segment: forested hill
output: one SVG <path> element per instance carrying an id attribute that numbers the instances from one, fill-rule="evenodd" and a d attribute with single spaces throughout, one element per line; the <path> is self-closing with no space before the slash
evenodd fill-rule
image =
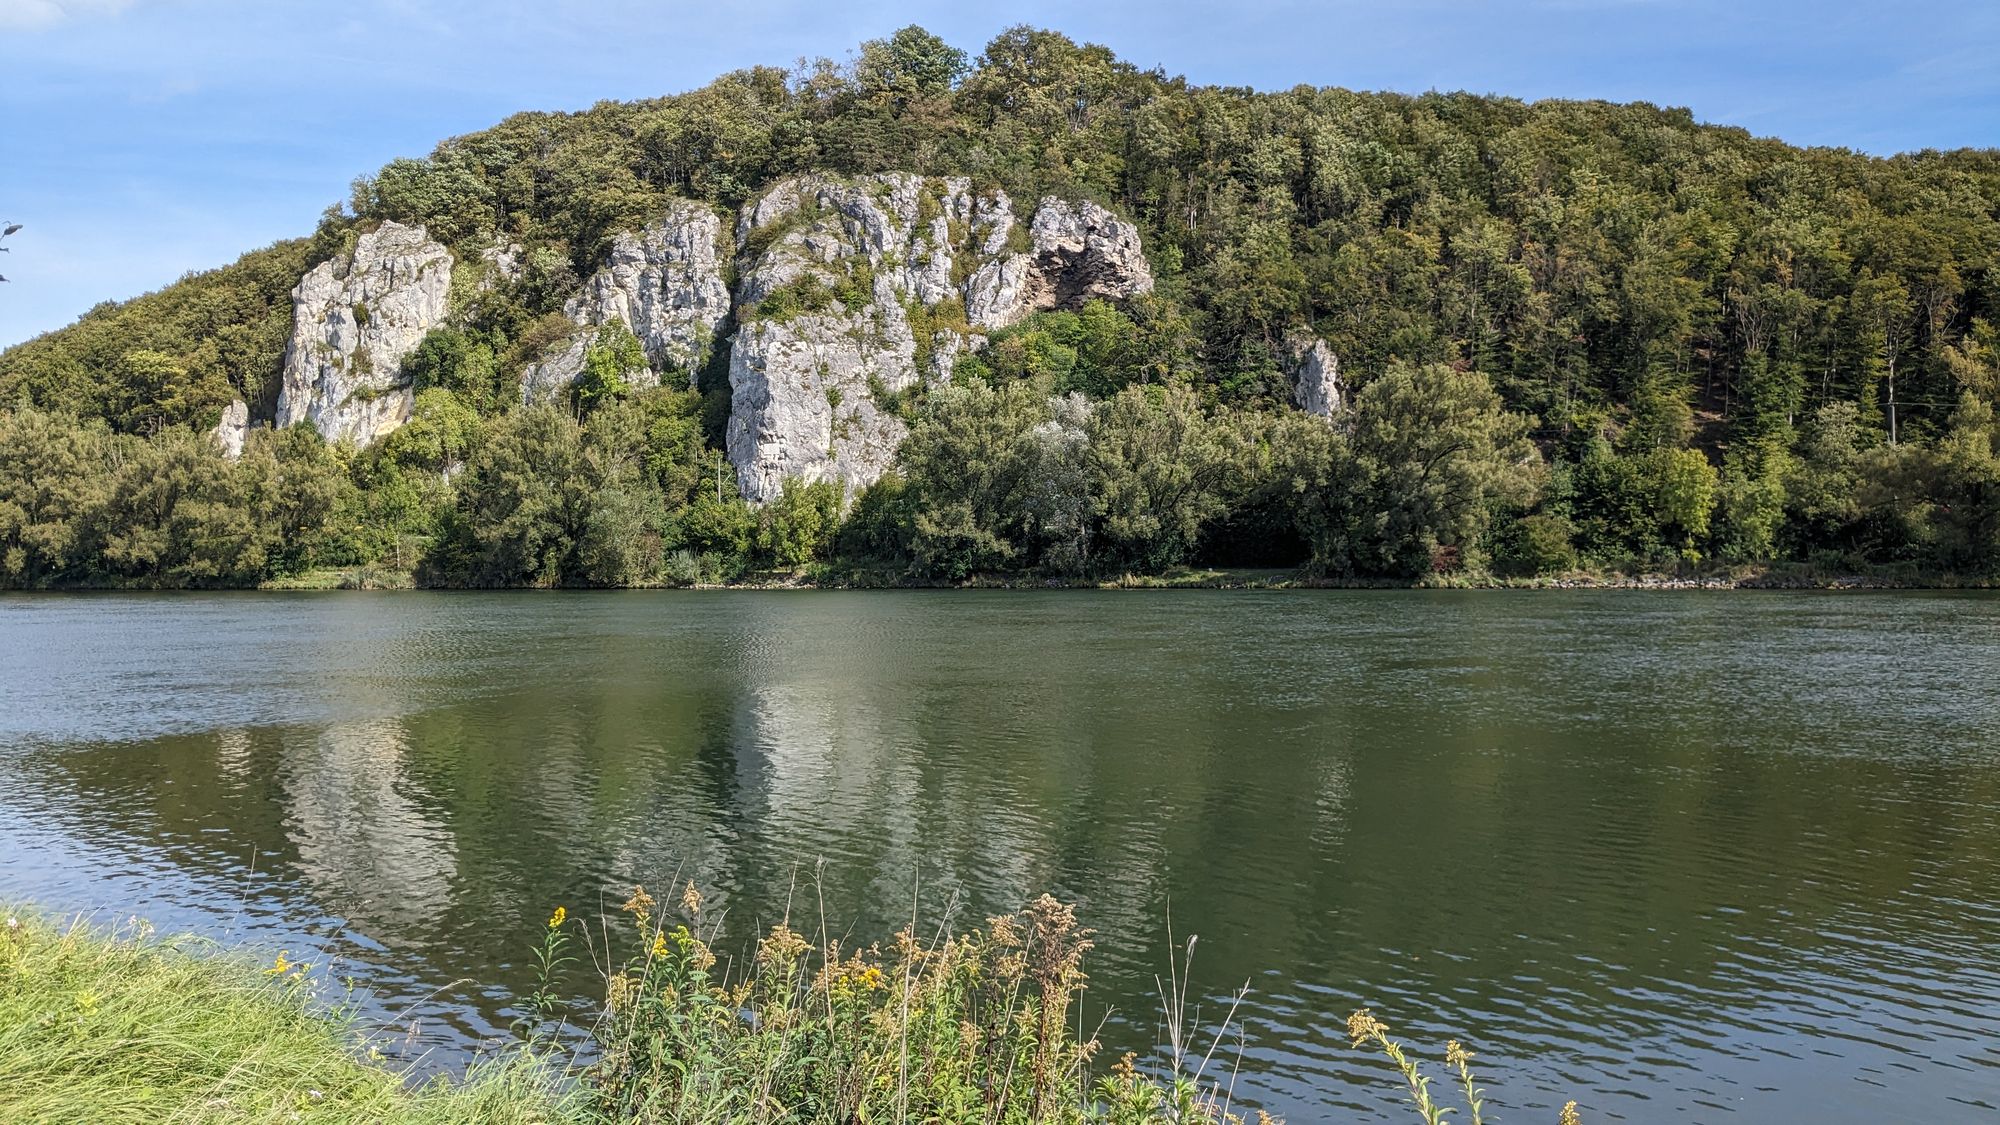
<path id="1" fill-rule="evenodd" d="M 849 64 L 743 70 L 682 95 L 566 113 L 524 113 L 363 178 L 309 237 L 263 249 L 0 354 L 0 585 L 240 585 L 313 568 L 380 565 L 442 584 L 635 584 L 713 580 L 776 567 L 894 581 L 957 581 L 986 572 L 1111 575 L 1199 564 L 1295 566 L 1336 578 L 1766 565 L 1894 576 L 1992 574 L 2000 559 L 2000 149 L 1870 156 L 1790 146 L 1649 105 L 1195 86 L 1045 30 L 1010 29 L 972 58 L 914 27 L 862 46 Z M 306 313 L 292 291 L 317 266 L 326 292 L 349 294 L 392 234 L 449 271 L 391 370 L 355 371 L 347 408 L 373 411 L 358 437 L 294 420 L 303 391 L 282 402 Z M 590 309 L 635 270 L 693 268 L 710 256 L 722 297 L 693 344 Z M 785 347 L 845 335 L 859 342 L 852 383 L 810 382 L 821 430 L 781 432 Z M 971 297 L 979 268 L 1023 282 L 1019 316 L 982 321 Z M 896 185 L 912 185 L 896 247 L 867 244 L 856 215 L 896 214 Z M 1094 256 L 1130 229 L 1144 255 L 1114 286 Z M 248 405 L 240 457 L 209 434 L 235 399 Z M 343 323 L 348 334 L 390 331 L 371 295 Z M 958 254 L 936 293 L 916 298 L 930 252 Z M 1011 201 L 1021 220 L 982 239 L 980 222 Z M 862 421 L 883 463 L 856 470 Z M 705 250 L 688 239 L 701 222 L 719 231 Z M 778 190 L 801 198 L 765 217 Z"/>

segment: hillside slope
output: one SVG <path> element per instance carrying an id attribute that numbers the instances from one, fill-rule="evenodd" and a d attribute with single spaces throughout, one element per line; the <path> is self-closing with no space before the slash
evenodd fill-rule
<path id="1" fill-rule="evenodd" d="M 417 564 L 435 582 L 569 584 L 673 581 L 827 562 L 893 579 L 954 580 L 993 570 L 1097 575 L 1205 562 L 1286 564 L 1353 576 L 1790 561 L 1904 575 L 1990 572 L 2000 558 L 2000 152 L 1923 153 L 1885 160 L 1764 140 L 1647 105 L 1196 87 L 1046 31 L 1021 28 L 970 59 L 916 28 L 864 46 L 851 65 L 741 71 L 688 94 L 567 114 L 526 113 L 365 178 L 310 239 L 277 245 L 0 353 L 0 580 L 16 585 L 237 583 L 314 565 Z M 198 438 L 239 398 L 252 426 L 237 460 Z"/>

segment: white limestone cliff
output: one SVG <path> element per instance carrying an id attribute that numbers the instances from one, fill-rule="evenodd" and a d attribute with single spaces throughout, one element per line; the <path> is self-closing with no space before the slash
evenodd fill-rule
<path id="1" fill-rule="evenodd" d="M 1018 231 L 1010 199 L 999 189 L 974 194 L 965 178 L 930 179 L 894 173 L 850 178 L 816 175 L 782 181 L 743 209 L 737 228 L 741 273 L 736 295 L 741 325 L 731 350 L 732 410 L 725 443 L 743 496 L 759 504 L 777 497 L 786 479 L 838 482 L 849 501 L 886 471 L 906 431 L 892 400 L 912 387 L 947 382 L 959 352 L 984 345 L 983 331 L 1013 325 L 1036 310 L 1075 307 L 1094 297 L 1123 299 L 1152 289 L 1136 229 L 1095 204 L 1043 199 L 1029 231 Z"/>
<path id="2" fill-rule="evenodd" d="M 294 290 L 294 328 L 286 353 L 276 421 L 280 427 L 308 421 L 330 442 L 349 441 L 362 446 L 402 425 L 409 417 L 413 394 L 400 377 L 400 365 L 426 334 L 444 321 L 453 263 L 447 248 L 429 238 L 423 227 L 389 222 L 359 237 L 351 254 L 323 263 L 305 275 Z"/>
<path id="3" fill-rule="evenodd" d="M 722 275 L 720 218 L 704 204 L 676 200 L 661 217 L 640 230 L 621 233 L 614 239 L 604 265 L 586 281 L 581 292 L 565 304 L 564 313 L 580 327 L 567 343 L 522 373 L 523 401 L 548 400 L 577 379 L 596 327 L 622 322 L 639 341 L 647 357 L 647 369 L 632 374 L 636 385 L 654 385 L 675 382 L 691 386 L 714 346 L 716 334 L 730 310 L 730 293 Z"/>

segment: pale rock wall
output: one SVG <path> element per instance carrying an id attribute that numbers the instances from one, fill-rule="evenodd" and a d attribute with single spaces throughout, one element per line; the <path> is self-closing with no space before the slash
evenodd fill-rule
<path id="1" fill-rule="evenodd" d="M 223 408 L 220 420 L 211 432 L 211 436 L 220 446 L 227 457 L 234 459 L 242 455 L 250 426 L 250 415 L 247 403 L 241 399 L 236 399 Z"/>
<path id="2" fill-rule="evenodd" d="M 1288 334 L 1285 343 L 1285 370 L 1293 385 L 1293 400 L 1302 411 L 1326 418 L 1332 418 L 1344 408 L 1347 392 L 1340 374 L 1338 357 L 1322 337 L 1300 330 Z"/>
<path id="3" fill-rule="evenodd" d="M 906 428 L 879 400 L 917 385 L 947 382 L 959 352 L 984 345 L 983 331 L 1007 327 L 1038 310 L 1076 307 L 1092 297 L 1122 299 L 1150 291 L 1153 282 L 1134 227 L 1095 204 L 1043 199 L 1028 232 L 1017 232 L 1011 200 L 999 190 L 975 194 L 963 177 L 929 181 L 906 173 L 850 178 L 815 175 L 784 181 L 743 208 L 736 237 L 746 252 L 736 298 L 746 320 L 731 349 L 732 404 L 726 447 L 744 497 L 761 504 L 777 496 L 785 479 L 838 481 L 849 500 L 887 470 Z M 750 311 L 777 291 L 811 278 L 830 290 L 853 289 L 863 275 L 869 280 L 864 301 L 766 319 Z M 934 324 L 920 348 L 910 318 L 919 310 Z M 775 224 L 786 224 L 775 237 L 757 235 Z M 760 254 L 746 248 L 766 240 Z"/>
<path id="4" fill-rule="evenodd" d="M 548 400 L 567 388 L 582 373 L 584 356 L 597 327 L 622 322 L 642 344 L 649 368 L 628 374 L 636 385 L 680 384 L 692 387 L 715 342 L 716 335 L 732 305 L 718 250 L 722 224 L 713 210 L 693 201 L 675 201 L 662 216 L 638 231 L 620 233 L 614 240 L 604 265 L 585 282 L 582 292 L 565 304 L 564 312 L 580 329 L 562 348 L 523 372 L 523 401 Z"/>
<path id="5" fill-rule="evenodd" d="M 447 248 L 429 238 L 423 227 L 387 222 L 358 238 L 351 255 L 326 262 L 307 273 L 294 290 L 294 328 L 286 353 L 276 421 L 280 427 L 308 421 L 330 442 L 349 441 L 363 446 L 407 422 L 412 404 L 411 390 L 400 381 L 400 365 L 427 333 L 444 322 L 453 263 Z"/>

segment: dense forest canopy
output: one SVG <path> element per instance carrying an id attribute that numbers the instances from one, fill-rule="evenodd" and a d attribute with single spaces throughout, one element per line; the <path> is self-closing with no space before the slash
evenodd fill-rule
<path id="1" fill-rule="evenodd" d="M 1297 566 L 1343 578 L 1781 563 L 1882 574 L 1992 573 L 2000 551 L 2000 149 L 1881 158 L 1787 145 L 1651 105 L 1195 86 L 1053 32 L 1021 27 L 970 57 L 915 27 L 863 45 L 849 62 L 737 71 L 691 93 L 570 113 L 524 113 L 363 178 L 312 234 L 82 319 L 0 355 L 0 584 L 238 584 L 314 567 L 381 564 L 450 584 L 624 584 L 723 578 L 753 569 L 819 567 L 888 580 L 958 580 L 989 572 L 1105 575 L 1203 563 Z M 912 429 L 894 472 L 858 497 L 805 483 L 754 509 L 723 487 L 719 449 L 729 398 L 726 356 L 712 359 L 693 391 L 624 386 L 616 339 L 601 340 L 568 406 L 520 406 L 519 375 L 566 326 L 559 312 L 617 236 L 682 197 L 735 209 L 775 179 L 811 170 L 963 175 L 1026 200 L 1048 194 L 1094 200 L 1137 222 L 1157 286 L 1148 296 L 1037 315 L 960 359 L 951 383 L 896 403 Z M 456 316 L 404 364 L 417 404 L 405 428 L 358 452 L 299 429 L 255 432 L 241 459 L 226 459 L 204 433 L 233 398 L 270 418 L 299 276 L 384 220 L 421 224 L 464 261 L 503 241 L 523 248 L 518 284 L 452 293 Z M 1330 423 L 1293 407 L 1286 342 L 1304 331 L 1330 343 L 1353 399 Z"/>

